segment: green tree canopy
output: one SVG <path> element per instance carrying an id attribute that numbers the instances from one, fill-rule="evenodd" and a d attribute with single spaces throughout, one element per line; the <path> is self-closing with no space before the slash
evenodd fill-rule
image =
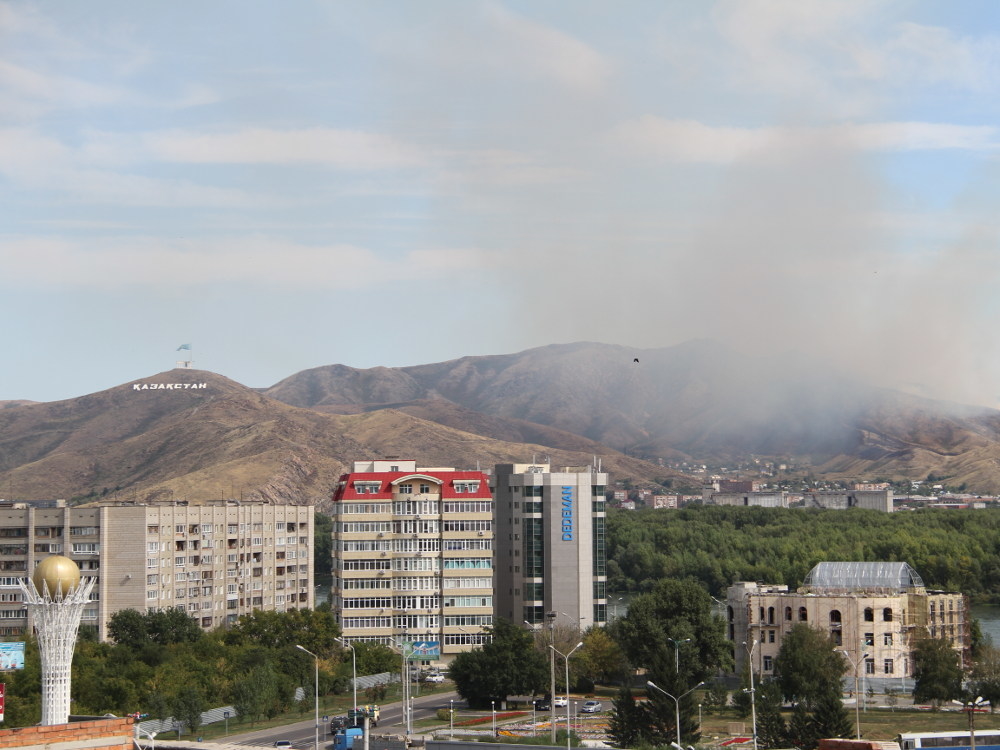
<path id="1" fill-rule="evenodd" d="M 842 676 L 848 671 L 848 665 L 842 654 L 837 651 L 832 641 L 824 632 L 805 623 L 798 623 L 785 635 L 778 655 L 775 660 L 774 671 L 784 696 L 790 701 L 813 703 L 819 698 L 831 692 L 840 694 Z"/>
<path id="2" fill-rule="evenodd" d="M 627 615 L 615 621 L 609 629 L 633 666 L 648 668 L 661 654 L 670 651 L 670 669 L 677 663 L 684 683 L 693 684 L 703 680 L 718 669 L 729 669 L 732 662 L 730 646 L 726 640 L 724 620 L 713 614 L 711 597 L 702 585 L 692 579 L 683 581 L 666 579 L 659 582 L 650 593 L 638 596 L 631 602 Z"/>
<path id="3" fill-rule="evenodd" d="M 937 704 L 962 697 L 962 680 L 963 676 L 958 655 L 946 638 L 925 638 L 918 642 L 913 652 L 915 686 L 913 692 L 914 702 L 930 702 Z"/>
<path id="4" fill-rule="evenodd" d="M 492 641 L 476 649 L 458 654 L 449 666 L 449 675 L 455 683 L 458 693 L 473 707 L 479 708 L 488 707 L 491 701 L 502 702 L 510 695 L 532 695 L 544 689 L 548 679 L 549 670 L 548 661 L 533 646 L 533 638 L 531 634 L 502 619 L 496 619 L 491 629 Z"/>

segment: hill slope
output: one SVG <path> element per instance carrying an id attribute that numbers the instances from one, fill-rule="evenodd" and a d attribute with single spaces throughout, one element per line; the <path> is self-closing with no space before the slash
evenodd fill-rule
<path id="1" fill-rule="evenodd" d="M 836 477 L 923 477 L 932 472 L 989 491 L 1000 491 L 1000 412 L 961 407 L 867 386 L 821 363 L 796 356 L 748 357 L 711 342 L 695 341 L 675 347 L 645 350 L 591 343 L 549 346 L 509 355 L 472 357 L 421 366 L 359 370 L 340 365 L 316 368 L 288 377 L 265 392 L 286 403 L 332 411 L 355 411 L 390 407 L 418 411 L 422 417 L 473 431 L 500 429 L 500 425 L 537 424 L 653 459 L 683 456 L 703 460 L 734 461 L 751 455 L 796 458 Z M 482 417 L 462 417 L 462 410 L 504 421 L 481 426 Z"/>
<path id="2" fill-rule="evenodd" d="M 531 460 L 532 453 L 549 454 L 556 463 L 589 464 L 596 451 L 592 442 L 577 438 L 577 450 L 555 450 L 551 447 L 485 438 L 393 410 L 351 415 L 328 414 L 287 405 L 219 375 L 198 370 L 174 370 L 100 392 L 62 402 L 25 404 L 0 410 L 0 486 L 11 499 L 84 498 L 114 497 L 139 500 L 172 497 L 196 500 L 226 497 L 240 497 L 278 502 L 321 502 L 329 498 L 334 483 L 352 460 L 397 455 L 411 457 L 428 464 L 486 468 L 497 462 Z M 611 465 L 630 476 L 649 478 L 664 473 L 656 467 L 637 460 L 611 456 Z"/>

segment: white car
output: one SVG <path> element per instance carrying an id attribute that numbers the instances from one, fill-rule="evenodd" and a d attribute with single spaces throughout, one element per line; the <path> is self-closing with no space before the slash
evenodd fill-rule
<path id="1" fill-rule="evenodd" d="M 435 683 L 443 683 L 445 679 L 443 674 L 439 673 L 431 673 L 426 675 L 425 680 L 426 682 Z"/>
<path id="2" fill-rule="evenodd" d="M 591 700 L 585 703 L 581 710 L 584 713 L 595 713 L 600 712 L 603 708 L 601 701 Z"/>
<path id="3" fill-rule="evenodd" d="M 566 697 L 555 697 L 551 703 L 553 707 L 560 708 L 558 707 L 565 708 L 568 702 Z"/>

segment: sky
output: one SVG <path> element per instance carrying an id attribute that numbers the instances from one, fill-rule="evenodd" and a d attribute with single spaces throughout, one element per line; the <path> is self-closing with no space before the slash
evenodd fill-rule
<path id="1" fill-rule="evenodd" d="M 72 398 L 170 369 L 189 352 L 196 366 L 262 388 L 304 369 L 338 363 L 359 367 L 414 365 L 583 340 L 652 349 L 707 337 L 780 363 L 801 353 L 821 357 L 848 374 L 939 398 L 999 407 L 1000 193 L 1000 5 L 990 0 L 941 3 L 892 0 L 594 0 L 199 1 L 0 2 L 0 400 Z"/>

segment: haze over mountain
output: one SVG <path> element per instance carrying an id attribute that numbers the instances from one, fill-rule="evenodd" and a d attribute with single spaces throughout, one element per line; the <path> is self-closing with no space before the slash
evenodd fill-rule
<path id="1" fill-rule="evenodd" d="M 0 409 L 0 497 L 20 499 L 117 497 L 121 499 L 170 498 L 196 500 L 230 497 L 281 502 L 322 502 L 329 498 L 334 482 L 353 460 L 392 456 L 415 458 L 422 464 L 490 468 L 494 462 L 548 460 L 557 465 L 587 465 L 598 459 L 615 478 L 651 483 L 672 478 L 674 487 L 694 487 L 702 480 L 661 467 L 662 460 L 737 461 L 753 456 L 782 459 L 829 478 L 923 478 L 931 473 L 982 492 L 1000 492 L 1000 412 L 942 403 L 863 385 L 820 363 L 796 356 L 745 358 L 713 342 L 699 341 L 672 348 L 641 350 L 595 343 L 555 345 L 507 355 L 470 357 L 413 367 L 356 369 L 336 364 L 300 372 L 261 392 L 214 373 L 178 368 L 79 398 L 49 403 L 4 403 Z"/>
<path id="2" fill-rule="evenodd" d="M 516 441 L 493 440 L 389 409 L 354 415 L 338 415 L 289 406 L 217 374 L 189 369 L 176 369 L 82 397 L 56 402 L 13 405 L 0 410 L 0 498 L 25 499 L 116 497 L 121 500 L 245 498 L 281 502 L 313 503 L 329 499 L 335 481 L 352 460 L 396 455 L 416 458 L 424 465 L 489 468 L 494 462 L 527 461 L 549 455 L 556 464 L 589 465 L 605 449 L 584 438 L 537 427 L 537 433 L 554 435 L 567 449 L 526 443 L 520 435 Z M 648 480 L 667 475 L 661 468 L 622 456 L 609 455 L 604 459 L 606 467 L 622 475 Z"/>
<path id="3" fill-rule="evenodd" d="M 694 341 L 674 347 L 642 350 L 596 343 L 554 345 L 507 355 L 470 357 L 421 366 L 359 370 L 338 364 L 311 369 L 289 377 L 267 390 L 267 395 L 290 404 L 340 413 L 394 408 L 447 424 L 464 423 L 456 407 L 492 417 L 541 425 L 582 436 L 633 455 L 655 458 L 733 461 L 751 456 L 786 457 L 812 463 L 815 470 L 836 477 L 924 478 L 930 472 L 987 491 L 1000 490 L 1000 411 L 940 402 L 866 385 L 824 363 L 795 354 L 748 357 L 712 341 Z M 476 430 L 491 430 L 480 423 Z"/>

